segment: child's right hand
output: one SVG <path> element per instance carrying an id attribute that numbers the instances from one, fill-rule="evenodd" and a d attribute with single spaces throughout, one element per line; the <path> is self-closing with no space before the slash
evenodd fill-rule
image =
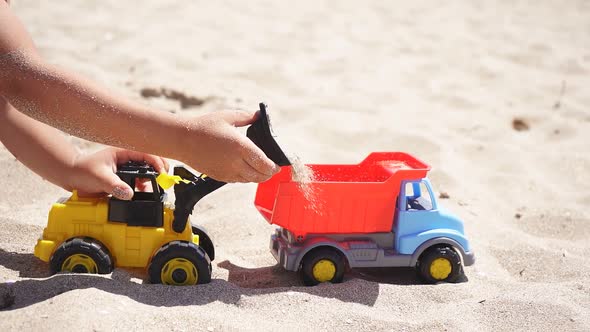
<path id="1" fill-rule="evenodd" d="M 280 171 L 280 167 L 272 161 L 250 140 L 235 128 L 246 126 L 253 123 L 257 119 L 258 114 L 241 111 L 223 111 L 202 115 L 184 125 L 187 131 L 183 134 L 180 160 L 186 163 L 201 172 L 219 181 L 228 182 L 264 182 Z"/>

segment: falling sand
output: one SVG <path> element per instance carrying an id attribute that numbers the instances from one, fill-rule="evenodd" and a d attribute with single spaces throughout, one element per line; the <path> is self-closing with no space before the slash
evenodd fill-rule
<path id="1" fill-rule="evenodd" d="M 304 197 L 309 204 L 305 207 L 311 209 L 318 214 L 322 214 L 323 211 L 319 193 L 316 186 L 312 184 L 317 180 L 314 171 L 308 166 L 303 163 L 300 158 L 292 154 L 289 158 L 292 165 L 292 180 L 296 182 Z"/>

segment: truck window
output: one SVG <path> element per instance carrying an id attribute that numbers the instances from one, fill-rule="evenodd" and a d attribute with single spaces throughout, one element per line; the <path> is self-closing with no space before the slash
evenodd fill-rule
<path id="1" fill-rule="evenodd" d="M 153 187 L 151 181 L 151 179 L 147 178 L 136 178 L 135 181 L 135 185 L 134 192 L 139 192 L 152 193 L 154 192 Z"/>
<path id="2" fill-rule="evenodd" d="M 132 199 L 134 201 L 138 200 L 147 201 L 160 201 L 161 195 L 159 191 L 155 182 L 155 179 L 151 178 L 141 178 L 139 177 L 134 179 L 135 184 L 134 189 L 134 195 Z"/>
<path id="3" fill-rule="evenodd" d="M 406 207 L 408 211 L 417 211 L 432 210 L 432 202 L 430 194 L 425 184 L 420 181 L 412 182 L 406 183 L 405 193 L 406 197 Z"/>

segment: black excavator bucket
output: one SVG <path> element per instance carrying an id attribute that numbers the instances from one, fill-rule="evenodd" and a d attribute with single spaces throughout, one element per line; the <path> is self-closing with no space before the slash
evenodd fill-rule
<path id="1" fill-rule="evenodd" d="M 251 139 L 266 155 L 267 157 L 280 166 L 290 166 L 291 163 L 283 151 L 275 140 L 276 136 L 273 131 L 267 110 L 267 106 L 263 103 L 259 104 L 260 109 L 258 118 L 247 130 L 247 137 Z"/>

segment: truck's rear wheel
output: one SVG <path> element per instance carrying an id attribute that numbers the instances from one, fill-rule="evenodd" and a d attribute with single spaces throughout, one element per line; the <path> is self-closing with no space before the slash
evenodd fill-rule
<path id="1" fill-rule="evenodd" d="M 107 248 L 99 242 L 90 238 L 75 238 L 66 241 L 57 248 L 50 260 L 50 268 L 52 273 L 56 273 L 62 271 L 66 271 L 76 273 L 90 273 L 107 274 L 112 272 L 113 266 L 112 261 Z"/>
<path id="2" fill-rule="evenodd" d="M 425 282 L 434 284 L 440 282 L 454 282 L 462 275 L 462 268 L 460 256 L 456 251 L 449 247 L 448 246 L 430 248 L 421 256 L 416 267 L 419 275 Z"/>
<path id="3" fill-rule="evenodd" d="M 337 283 L 342 282 L 345 270 L 345 260 L 341 253 L 334 249 L 330 248 L 319 248 L 307 253 L 302 262 L 302 266 L 300 271 L 302 280 L 305 285 L 310 286 L 316 285 L 323 282 L 328 282 Z"/>
<path id="4" fill-rule="evenodd" d="M 211 270 L 210 259 L 204 250 L 200 247 L 193 243 L 184 241 L 173 241 L 163 246 L 157 251 L 148 268 L 148 272 L 151 283 L 160 283 L 170 285 L 191 285 L 207 283 L 211 281 Z"/>

